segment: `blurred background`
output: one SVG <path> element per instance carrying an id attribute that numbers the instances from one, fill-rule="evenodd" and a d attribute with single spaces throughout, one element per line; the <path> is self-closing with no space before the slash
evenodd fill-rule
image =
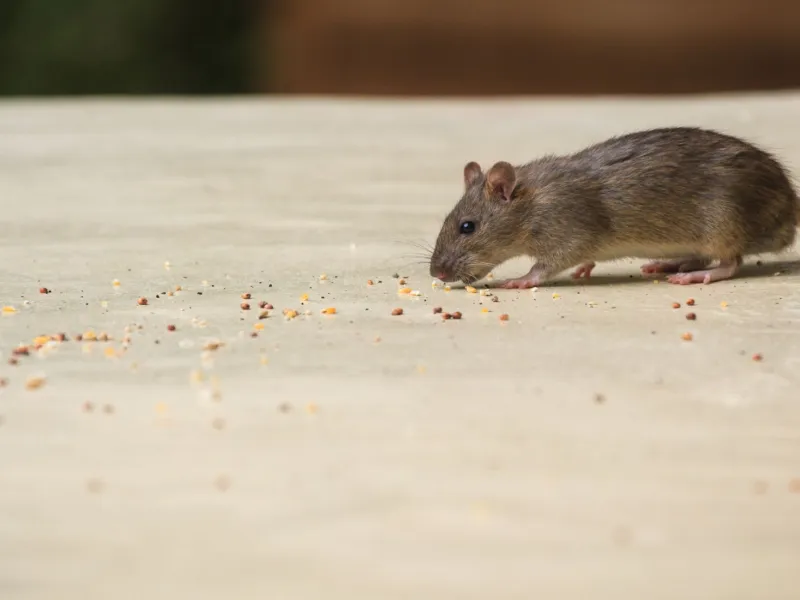
<path id="1" fill-rule="evenodd" d="M 0 95 L 193 94 L 499 95 L 504 94 L 663 94 L 800 88 L 800 2 L 793 0 L 416 0 L 0 0 Z"/>

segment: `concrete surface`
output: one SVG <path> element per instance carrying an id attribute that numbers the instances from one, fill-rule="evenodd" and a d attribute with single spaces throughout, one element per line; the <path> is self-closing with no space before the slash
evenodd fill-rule
<path id="1" fill-rule="evenodd" d="M 497 293 L 499 303 L 461 289 L 435 290 L 410 241 L 433 241 L 441 219 L 459 195 L 465 161 L 524 160 L 541 153 L 567 151 L 625 130 L 668 124 L 695 124 L 725 129 L 767 145 L 800 174 L 800 95 L 659 101 L 380 102 L 264 100 L 7 102 L 0 104 L 0 302 L 17 310 L 0 318 L 1 377 L 8 379 L 0 398 L 0 598 L 9 599 L 267 598 L 422 599 L 796 599 L 800 585 L 800 284 L 795 253 L 773 258 L 736 280 L 689 288 L 641 280 L 637 261 L 600 265 L 591 284 Z M 8 366 L 13 347 L 63 331 L 71 341 L 48 344 Z M 393 273 L 405 276 L 420 297 L 399 295 Z M 443 322 L 431 307 L 463 312 L 463 320 Z M 525 272 L 529 266 L 521 260 L 497 270 L 499 276 Z M 90 329 L 110 342 L 77 342 L 74 336 Z M 262 299 L 275 305 L 269 318 L 258 320 Z M 284 307 L 301 311 L 293 321 L 282 317 Z M 25 389 L 37 376 L 45 380 L 37 390 Z M 247 291 L 252 310 L 239 308 Z"/>

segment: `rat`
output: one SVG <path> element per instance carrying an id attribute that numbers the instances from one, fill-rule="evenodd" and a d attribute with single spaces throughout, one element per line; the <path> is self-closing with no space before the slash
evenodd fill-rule
<path id="1" fill-rule="evenodd" d="M 640 269 L 645 276 L 664 273 L 673 284 L 709 283 L 734 278 L 747 255 L 782 252 L 794 243 L 800 216 L 800 201 L 786 170 L 774 156 L 746 141 L 716 131 L 694 127 L 666 127 L 618 135 L 569 155 L 549 155 L 518 166 L 500 160 L 484 173 L 477 162 L 468 162 L 463 169 L 464 193 L 445 219 L 430 258 L 430 274 L 446 283 L 460 281 L 468 285 L 482 279 L 501 263 L 524 254 L 536 259 L 532 269 L 522 277 L 494 283 L 494 287 L 525 288 L 540 286 L 561 272 L 574 267 L 573 278 L 589 278 L 597 262 L 630 258 L 650 259 Z"/>

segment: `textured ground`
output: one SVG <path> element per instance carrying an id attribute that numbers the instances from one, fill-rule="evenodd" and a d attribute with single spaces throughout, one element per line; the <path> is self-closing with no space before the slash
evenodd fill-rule
<path id="1" fill-rule="evenodd" d="M 358 103 L 350 101 L 99 101 L 1 103 L 0 113 L 0 304 L 17 309 L 0 317 L 0 506 L 0 598 L 19 599 L 402 598 L 717 599 L 796 598 L 800 587 L 800 276 L 795 252 L 747 268 L 739 280 L 689 288 L 642 280 L 636 262 L 600 264 L 591 283 L 578 286 L 565 277 L 551 289 L 497 292 L 499 303 L 461 289 L 435 290 L 410 241 L 433 241 L 442 217 L 459 195 L 464 162 L 522 161 L 544 152 L 571 151 L 615 133 L 664 124 L 702 124 L 745 136 L 775 151 L 800 174 L 800 95 L 656 101 Z M 15 347 L 62 331 L 70 337 L 6 364 Z M 498 276 L 521 274 L 530 266 L 519 260 L 498 270 Z M 464 313 L 461 321 L 441 321 L 433 306 Z M 421 297 L 398 295 L 397 272 Z M 260 300 L 275 305 L 270 317 L 259 321 Z M 75 341 L 91 331 L 112 341 Z M 300 311 L 293 321 L 282 317 L 285 307 Z"/>

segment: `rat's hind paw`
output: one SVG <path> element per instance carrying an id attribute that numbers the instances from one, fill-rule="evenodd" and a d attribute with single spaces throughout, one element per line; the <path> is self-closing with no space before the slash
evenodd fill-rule
<path id="1" fill-rule="evenodd" d="M 535 287 L 539 285 L 539 278 L 534 278 L 522 277 L 520 278 L 507 280 L 498 283 L 496 287 L 507 289 L 527 289 Z"/>
<path id="2" fill-rule="evenodd" d="M 641 272 L 646 275 L 652 275 L 664 273 L 684 273 L 704 269 L 708 263 L 707 260 L 691 257 L 687 257 L 666 261 L 653 261 L 641 266 Z"/>
<path id="3" fill-rule="evenodd" d="M 697 283 L 709 284 L 713 282 L 732 278 L 738 272 L 739 266 L 738 260 L 732 261 L 721 261 L 718 267 L 712 269 L 683 272 L 669 276 L 666 280 L 670 283 L 681 285 L 687 285 Z"/>
<path id="4" fill-rule="evenodd" d="M 593 270 L 595 266 L 595 262 L 587 262 L 578 266 L 572 274 L 572 278 L 577 279 L 583 277 L 589 279 Z"/>

